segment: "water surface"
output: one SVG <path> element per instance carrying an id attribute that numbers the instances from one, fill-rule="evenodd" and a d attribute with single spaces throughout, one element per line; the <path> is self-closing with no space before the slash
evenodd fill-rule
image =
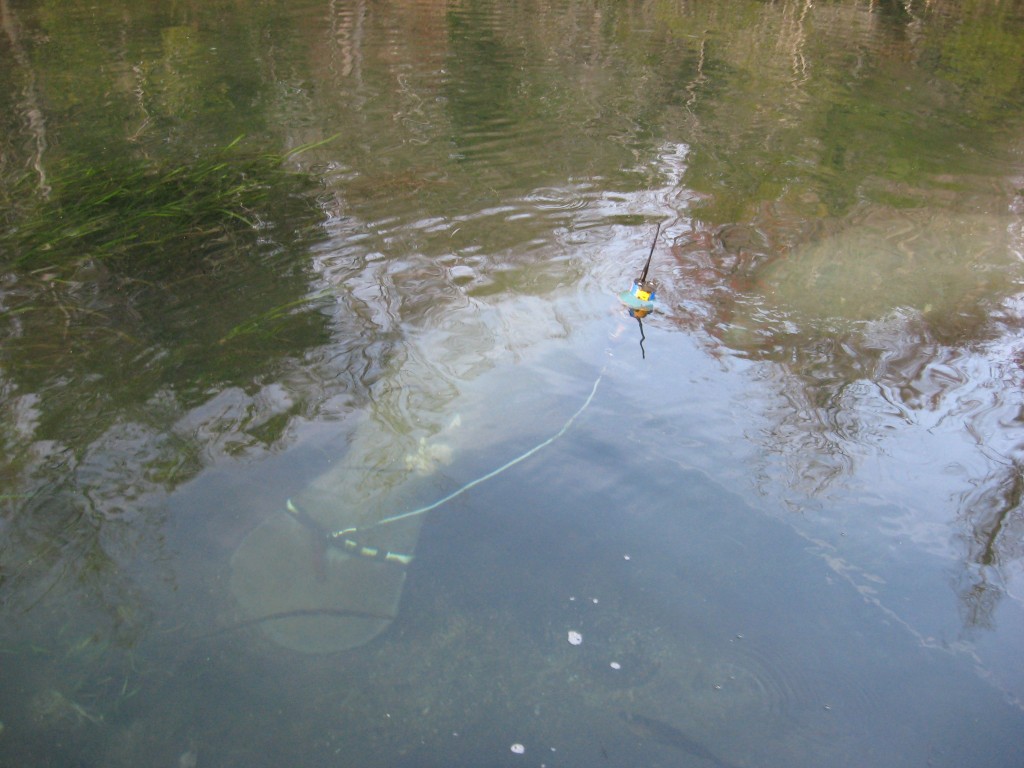
<path id="1" fill-rule="evenodd" d="M 534 2 L 64 3 L 0 0 L 0 193 L 0 441 L 0 765 L 460 765 L 1003 766 L 1021 764 L 1024 714 L 1021 426 L 1023 23 L 1016 3 L 611 3 Z M 652 264 L 659 308 L 640 319 L 616 300 L 642 268 L 660 223 Z M 386 550 L 412 557 L 408 565 L 383 560 Z"/>

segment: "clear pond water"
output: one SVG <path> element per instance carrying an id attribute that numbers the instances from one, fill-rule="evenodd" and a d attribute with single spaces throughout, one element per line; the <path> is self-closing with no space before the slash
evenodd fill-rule
<path id="1" fill-rule="evenodd" d="M 382 2 L 66 3 L 0 0 L 0 442 L 0 766 L 939 766 L 1024 766 L 1024 535 L 1022 437 L 1024 222 L 1024 17 L 1017 3 Z M 633 317 L 617 298 L 641 271 L 660 223 L 649 272 L 657 285 L 655 312 Z"/>

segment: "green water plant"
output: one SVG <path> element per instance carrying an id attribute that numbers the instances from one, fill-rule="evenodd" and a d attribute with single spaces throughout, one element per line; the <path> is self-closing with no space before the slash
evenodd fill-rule
<path id="1" fill-rule="evenodd" d="M 305 145 L 284 154 L 251 150 L 241 136 L 229 144 L 186 159 L 156 161 L 146 157 L 129 157 L 100 165 L 80 156 L 63 157 L 50 170 L 47 191 L 31 189 L 35 178 L 27 174 L 8 185 L 6 197 L 12 201 L 0 239 L 0 269 L 60 273 L 89 259 L 110 267 L 174 266 L 170 259 L 202 253 L 212 246 L 251 237 L 283 225 L 291 208 L 315 206 L 312 178 L 289 167 L 288 160 L 315 145 Z"/>

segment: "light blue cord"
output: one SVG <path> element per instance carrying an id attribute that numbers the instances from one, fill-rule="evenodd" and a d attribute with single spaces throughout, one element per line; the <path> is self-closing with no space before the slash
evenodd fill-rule
<path id="1" fill-rule="evenodd" d="M 370 528 L 386 525 L 426 513 L 439 507 L 478 485 L 498 475 L 535 454 L 561 437 L 567 432 L 574 422 L 587 408 L 591 404 L 603 376 L 603 370 L 594 383 L 592 389 L 582 406 L 567 420 L 558 432 L 532 448 L 492 471 L 467 483 L 448 495 L 426 506 L 386 518 L 365 527 Z M 351 528 L 337 531 L 331 534 L 335 538 L 344 537 L 359 530 L 365 529 Z"/>

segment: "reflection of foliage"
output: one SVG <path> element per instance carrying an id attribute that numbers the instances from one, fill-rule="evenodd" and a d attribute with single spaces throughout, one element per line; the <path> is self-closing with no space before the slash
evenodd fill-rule
<path id="1" fill-rule="evenodd" d="M 116 159 L 126 148 L 118 139 L 152 144 L 157 150 L 165 144 L 223 143 L 242 132 L 253 134 L 265 130 L 268 116 L 266 110 L 277 94 L 267 81 L 266 68 L 273 68 L 277 40 L 294 33 L 294 17 L 288 8 L 273 3 L 248 3 L 241 14 L 234 3 L 221 1 L 173 4 L 114 0 L 98 5 L 78 0 L 43 0 L 26 5 L 21 18 L 33 41 L 28 45 L 29 61 L 45 78 L 45 100 L 52 145 Z"/>
<path id="2" fill-rule="evenodd" d="M 940 432 L 965 428 L 994 471 L 968 479 L 974 489 L 961 498 L 957 511 L 962 565 L 955 584 L 965 627 L 991 629 L 1014 564 L 1024 557 L 1024 464 L 995 452 L 1017 425 L 1015 402 L 1021 379 L 1011 356 L 1018 347 L 1022 322 L 1012 297 L 1020 287 L 1019 226 L 1014 216 L 967 214 L 938 205 L 943 193 L 926 184 L 904 189 L 928 203 L 923 209 L 891 209 L 861 203 L 857 212 L 841 219 L 810 222 L 780 204 L 763 210 L 748 223 L 729 225 L 680 239 L 674 250 L 678 263 L 675 286 L 666 286 L 661 295 L 692 310 L 715 347 L 771 365 L 767 374 L 778 399 L 764 411 L 769 425 L 760 432 L 768 455 L 762 479 L 793 493 L 793 499 L 828 498 L 840 489 L 865 455 L 885 456 L 894 431 L 938 420 Z M 982 195 L 975 190 L 973 202 L 998 211 L 1007 204 L 1000 185 Z M 862 251 L 840 247 L 867 232 L 870 247 Z M 766 278 L 790 270 L 791 286 Z M 887 249 L 899 256 L 890 263 L 874 263 Z M 985 420 L 1001 413 L 1000 427 L 991 432 Z M 829 279 L 832 289 L 814 282 Z M 908 291 L 920 279 L 920 291 Z M 859 306 L 872 312 L 850 312 Z"/>
<path id="3" fill-rule="evenodd" d="M 261 391 L 309 350 L 330 338 L 323 300 L 310 294 L 309 244 L 321 236 L 322 212 L 315 199 L 316 177 L 294 171 L 293 155 L 261 149 L 295 143 L 267 136 L 268 114 L 281 93 L 266 69 L 286 70 L 274 59 L 275 39 L 293 32 L 291 11 L 258 4 L 242 15 L 229 3 L 166 5 L 115 1 L 102 6 L 49 0 L 16 8 L 0 0 L 4 10 L 0 60 L 13 74 L 0 94 L 0 125 L 0 318 L 0 528 L 0 607 L 19 616 L 11 625 L 42 637 L 52 633 L 68 616 L 94 618 L 97 634 L 131 643 L 150 618 L 139 613 L 139 576 L 159 571 L 162 517 L 153 510 L 153 499 L 191 478 L 218 456 L 265 451 L 287 439 L 294 416 L 310 407 L 304 396 Z M 256 137 L 225 145 L 241 132 Z M 143 558 L 145 571 L 132 570 Z"/>
<path id="4" fill-rule="evenodd" d="M 729 3 L 496 3 L 410 4 L 148 3 L 45 0 L 23 5 L 28 28 L 10 87 L 0 87 L 0 263 L 0 450 L 7 460 L 0 470 L 0 603 L 10 610 L 91 596 L 108 610 L 97 632 L 130 643 L 149 618 L 134 612 L 133 562 L 158 570 L 162 519 L 146 512 L 149 497 L 192 478 L 219 456 L 271 449 L 286 441 L 295 417 L 316 411 L 306 370 L 329 356 L 332 375 L 356 358 L 360 385 L 387 365 L 394 338 L 448 302 L 561 288 L 591 267 L 550 259 L 553 230 L 593 227 L 641 222 L 653 207 L 688 206 L 720 241 L 697 253 L 676 249 L 688 287 L 684 303 L 721 348 L 769 364 L 785 403 L 768 415 L 794 485 L 816 493 L 850 472 L 856 449 L 881 443 L 893 420 L 932 406 L 959 384 L 945 377 L 961 352 L 989 334 L 985 289 L 973 292 L 944 313 L 914 314 L 875 335 L 836 334 L 759 310 L 761 267 L 846 220 L 866 200 L 896 208 L 960 196 L 999 137 L 1006 104 L 1021 99 L 1021 32 L 1010 5 L 986 0 L 921 4 L 737 0 Z M 321 224 L 308 177 L 286 171 L 280 155 L 249 152 L 242 144 L 210 151 L 240 132 L 278 130 L 289 141 L 327 125 L 346 131 L 346 142 L 321 155 L 346 252 L 327 269 L 366 304 L 339 320 L 332 339 L 320 297 L 310 294 L 307 243 Z M 964 593 L 972 624 L 985 624 L 993 591 L 991 569 L 1020 554 L 1020 468 L 986 481 L 962 508 L 973 570 Z M 662 141 L 687 147 L 679 196 L 671 196 L 649 161 Z M 78 691 L 46 682 L 41 710 L 77 712 Z M 603 191 L 657 190 L 637 203 L 600 205 Z M 487 278 L 463 290 L 450 275 L 468 267 Z M 346 49 L 329 64 L 315 52 L 325 39 Z M 324 25 L 324 13 L 344 15 L 348 27 Z M 36 175 L 9 181 L 38 160 Z"/>
<path id="5" fill-rule="evenodd" d="M 246 151 L 240 142 L 178 164 L 132 160 L 111 164 L 71 158 L 49 168 L 50 195 L 21 195 L 2 236 L 5 278 L 0 353 L 5 398 L 0 410 L 0 445 L 8 461 L 0 476 L 4 494 L 5 541 L 0 556 L 6 605 L 25 611 L 45 596 L 49 604 L 87 584 L 87 592 L 109 610 L 107 634 L 130 637 L 144 617 L 134 616 L 135 590 L 124 568 L 142 553 L 159 551 L 159 518 L 145 514 L 149 495 L 187 481 L 208 462 L 212 444 L 227 452 L 274 445 L 287 434 L 287 420 L 302 404 L 268 401 L 263 408 L 242 405 L 230 428 L 212 412 L 184 431 L 174 428 L 188 412 L 235 385 L 250 389 L 264 371 L 327 339 L 326 319 L 309 293 L 306 248 L 319 233 L 321 218 L 310 177 L 287 169 L 285 156 Z M 241 425 L 248 435 L 223 436 Z"/>
<path id="6" fill-rule="evenodd" d="M 1024 557 L 1024 465 L 1018 460 L 1003 462 L 1002 471 L 981 481 L 975 491 L 966 495 L 961 503 L 961 525 L 964 530 L 962 535 L 966 547 L 965 568 L 958 585 L 965 625 L 970 628 L 992 628 L 994 609 L 1003 595 L 1003 586 L 996 574 L 1006 574 L 1008 564 Z"/>
<path id="7" fill-rule="evenodd" d="M 1013 4 L 994 3 L 983 0 L 972 0 L 963 4 L 963 9 L 955 18 L 955 28 L 931 41 L 929 47 L 933 49 L 939 62 L 939 70 L 961 89 L 967 113 L 972 120 L 987 121 L 998 117 L 1005 109 L 1008 102 L 1019 101 L 1024 94 L 1024 33 L 1019 22 L 1019 8 Z"/>
<path id="8" fill-rule="evenodd" d="M 946 3 L 884 15 L 858 4 L 815 6 L 790 0 L 781 15 L 776 7 L 749 6 L 746 14 L 734 10 L 731 27 L 723 30 L 719 19 L 712 26 L 705 67 L 710 92 L 728 92 L 729 99 L 696 99 L 684 138 L 694 145 L 685 184 L 707 196 L 693 207 L 700 220 L 715 225 L 744 220 L 765 203 L 782 201 L 810 215 L 842 215 L 864 199 L 892 202 L 893 185 L 916 184 L 923 179 L 979 166 L 986 158 L 985 145 L 1019 114 L 1006 106 L 1020 102 L 1024 30 L 1009 6 L 979 0 L 966 9 Z M 873 38 L 870 54 L 835 40 L 839 34 L 848 40 L 863 34 Z"/>

